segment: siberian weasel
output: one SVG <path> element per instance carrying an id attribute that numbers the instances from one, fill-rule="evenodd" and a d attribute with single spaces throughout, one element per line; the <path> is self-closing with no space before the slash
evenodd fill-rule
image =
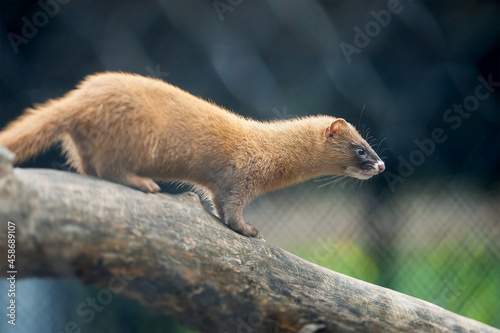
<path id="1" fill-rule="evenodd" d="M 244 206 L 260 194 L 322 175 L 342 175 L 363 179 L 367 179 L 384 171 L 384 163 L 351 124 L 342 119 L 329 116 L 313 116 L 284 121 L 261 122 L 242 117 L 160 80 L 127 73 L 101 73 L 89 76 L 76 88 L 62 97 L 30 109 L 0 132 L 0 145 L 5 146 L 16 154 L 16 164 L 44 151 L 56 142 L 60 142 L 70 165 L 80 173 L 99 177 L 136 188 L 148 193 L 158 192 L 160 188 L 153 180 L 179 181 L 191 184 L 209 195 L 220 218 L 234 230 L 246 236 L 261 237 L 255 227 L 244 222 L 242 215 Z"/>

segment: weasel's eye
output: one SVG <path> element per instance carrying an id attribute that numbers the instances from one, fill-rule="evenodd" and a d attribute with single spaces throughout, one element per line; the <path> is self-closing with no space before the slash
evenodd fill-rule
<path id="1" fill-rule="evenodd" d="M 357 148 L 357 153 L 360 155 L 364 155 L 365 153 L 365 151 L 361 148 Z"/>

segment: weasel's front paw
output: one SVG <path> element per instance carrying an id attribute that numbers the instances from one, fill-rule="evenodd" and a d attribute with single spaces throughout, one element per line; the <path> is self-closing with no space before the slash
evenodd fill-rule
<path id="1" fill-rule="evenodd" d="M 248 223 L 247 222 L 242 231 L 242 234 L 248 237 L 254 237 L 258 238 L 263 239 L 262 235 L 260 235 L 259 230 L 252 225 Z"/>

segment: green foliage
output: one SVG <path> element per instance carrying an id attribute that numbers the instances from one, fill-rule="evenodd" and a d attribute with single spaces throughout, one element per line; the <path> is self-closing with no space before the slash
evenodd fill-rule
<path id="1" fill-rule="evenodd" d="M 293 248 L 290 252 L 311 262 L 335 271 L 341 273 L 348 275 L 355 278 L 374 283 L 377 279 L 379 275 L 379 271 L 375 263 L 370 256 L 366 254 L 364 250 L 360 246 L 353 242 L 347 241 L 333 241 L 329 240 L 314 249 L 307 245 L 303 245 Z"/>

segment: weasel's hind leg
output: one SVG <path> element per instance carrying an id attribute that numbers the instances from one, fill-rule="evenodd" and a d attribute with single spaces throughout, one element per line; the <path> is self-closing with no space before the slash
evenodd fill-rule
<path id="1" fill-rule="evenodd" d="M 85 152 L 81 145 L 76 145 L 74 139 L 69 135 L 65 135 L 62 140 L 61 144 L 63 152 L 67 159 L 68 164 L 78 172 L 78 173 L 93 176 L 97 176 L 97 173 L 90 160 L 91 156 Z"/>
<path id="2" fill-rule="evenodd" d="M 156 193 L 160 191 L 160 187 L 150 178 L 145 177 L 141 177 L 131 173 L 129 173 L 123 177 L 121 182 L 120 183 L 136 188 L 146 193 Z"/>
<path id="3" fill-rule="evenodd" d="M 150 178 L 142 177 L 130 172 L 126 172 L 119 170 L 115 169 L 109 170 L 110 169 L 103 170 L 97 169 L 97 175 L 101 178 L 108 180 L 138 189 L 146 193 L 156 193 L 160 191 L 160 187 Z"/>
<path id="4" fill-rule="evenodd" d="M 102 137 L 96 136 L 90 132 L 85 134 L 75 131 L 62 139 L 62 147 L 70 165 L 80 173 L 98 177 L 138 189 L 146 193 L 155 193 L 160 191 L 160 187 L 150 178 L 139 176 L 133 172 L 127 171 L 127 161 L 119 158 L 116 152 L 124 150 L 116 147 L 110 148 L 107 147 Z"/>
<path id="5" fill-rule="evenodd" d="M 117 183 L 135 188 L 147 193 L 155 193 L 160 191 L 160 188 L 151 178 L 138 176 L 136 173 L 126 170 L 123 161 L 116 159 L 109 153 L 109 160 L 101 156 L 98 160 L 98 163 L 94 165 L 98 177 Z"/>

